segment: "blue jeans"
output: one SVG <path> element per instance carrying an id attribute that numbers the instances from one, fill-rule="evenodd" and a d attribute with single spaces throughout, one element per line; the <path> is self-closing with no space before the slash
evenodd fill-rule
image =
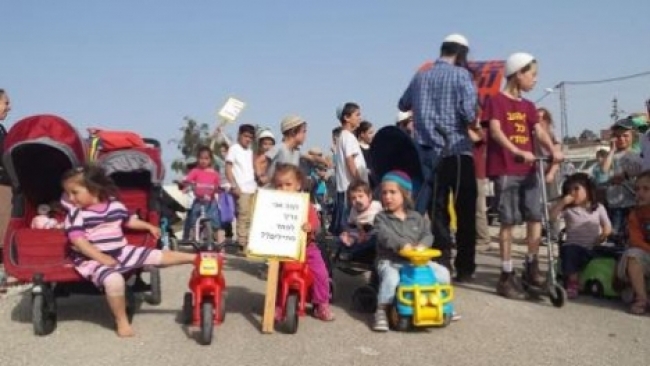
<path id="1" fill-rule="evenodd" d="M 220 218 L 217 200 L 206 201 L 198 199 L 195 199 L 189 211 L 184 223 L 183 232 L 183 240 L 188 240 L 189 238 L 190 231 L 194 226 L 201 213 L 201 208 L 204 207 L 206 216 L 211 219 L 212 229 L 217 230 L 221 228 Z"/>
<path id="2" fill-rule="evenodd" d="M 383 306 L 392 304 L 400 281 L 400 276 L 399 271 L 402 265 L 398 263 L 394 263 L 389 260 L 384 259 L 377 262 L 377 273 L 379 278 L 378 301 L 378 306 Z M 429 265 L 438 281 L 442 284 L 449 284 L 451 281 L 451 276 L 449 271 L 446 267 L 434 262 L 429 262 Z"/>
<path id="3" fill-rule="evenodd" d="M 345 192 L 337 192 L 335 197 L 333 211 L 332 215 L 332 219 L 329 230 L 332 234 L 337 236 L 341 234 L 346 224 L 349 213 L 349 209 L 346 194 Z"/>
<path id="4" fill-rule="evenodd" d="M 562 273 L 564 277 L 580 273 L 586 266 L 593 257 L 591 250 L 578 245 L 565 244 L 560 247 L 560 257 Z"/>
<path id="5" fill-rule="evenodd" d="M 612 226 L 612 232 L 615 234 L 621 234 L 625 232 L 627 228 L 627 218 L 630 212 L 630 208 L 613 208 L 609 207 L 608 214 L 610 218 Z"/>

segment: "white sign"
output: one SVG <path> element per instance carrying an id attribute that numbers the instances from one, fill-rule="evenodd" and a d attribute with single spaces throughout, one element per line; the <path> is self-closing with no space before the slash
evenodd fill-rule
<path id="1" fill-rule="evenodd" d="M 288 192 L 264 189 L 259 189 L 256 195 L 251 227 L 249 235 L 248 254 L 252 256 L 281 259 L 298 260 L 303 260 L 306 238 L 306 234 L 301 227 L 308 221 L 308 213 L 309 197 L 307 193 Z"/>
<path id="2" fill-rule="evenodd" d="M 233 98 L 229 98 L 225 104 L 221 109 L 218 114 L 220 117 L 229 122 L 232 122 L 236 120 L 238 116 L 245 107 L 245 103 L 237 99 Z"/>

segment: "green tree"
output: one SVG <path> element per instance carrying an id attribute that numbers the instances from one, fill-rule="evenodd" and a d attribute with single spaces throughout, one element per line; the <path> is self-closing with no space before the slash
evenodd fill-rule
<path id="1" fill-rule="evenodd" d="M 210 136 L 209 126 L 207 124 L 198 122 L 194 119 L 189 117 L 184 117 L 184 125 L 179 129 L 181 133 L 181 138 L 170 140 L 170 143 L 176 145 L 182 156 L 174 160 L 171 165 L 171 169 L 176 173 L 185 174 L 187 171 L 187 165 L 195 159 L 199 146 L 204 145 L 209 145 L 211 139 Z"/>

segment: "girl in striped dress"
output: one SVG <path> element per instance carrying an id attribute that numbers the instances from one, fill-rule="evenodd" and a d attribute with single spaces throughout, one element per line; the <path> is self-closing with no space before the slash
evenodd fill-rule
<path id="1" fill-rule="evenodd" d="M 131 337 L 135 334 L 126 316 L 125 281 L 123 274 L 145 266 L 166 266 L 192 263 L 195 258 L 194 254 L 160 250 L 129 245 L 126 240 L 122 228 L 147 231 L 157 239 L 161 236 L 159 228 L 128 214 L 126 207 L 116 199 L 117 190 L 112 180 L 105 174 L 104 170 L 96 166 L 89 165 L 72 169 L 64 175 L 62 181 L 65 194 L 70 205 L 64 224 L 67 235 L 72 245 L 72 257 L 75 268 L 80 275 L 91 281 L 99 288 L 103 288 L 110 308 L 115 318 L 117 334 L 121 337 Z"/>

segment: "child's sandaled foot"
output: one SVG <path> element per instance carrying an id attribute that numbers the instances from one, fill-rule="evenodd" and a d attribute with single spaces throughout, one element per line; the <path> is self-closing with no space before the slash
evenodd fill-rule
<path id="1" fill-rule="evenodd" d="M 641 315 L 645 314 L 647 310 L 648 302 L 646 299 L 638 299 L 630 306 L 629 313 L 636 315 Z"/>
<path id="2" fill-rule="evenodd" d="M 133 327 L 128 322 L 124 324 L 116 324 L 116 332 L 119 338 L 126 338 L 135 336 L 135 333 Z"/>
<path id="3" fill-rule="evenodd" d="M 314 316 L 319 319 L 323 321 L 333 321 L 335 318 L 334 314 L 331 311 L 329 304 L 325 303 L 326 304 L 319 304 L 316 308 L 314 312 Z"/>

